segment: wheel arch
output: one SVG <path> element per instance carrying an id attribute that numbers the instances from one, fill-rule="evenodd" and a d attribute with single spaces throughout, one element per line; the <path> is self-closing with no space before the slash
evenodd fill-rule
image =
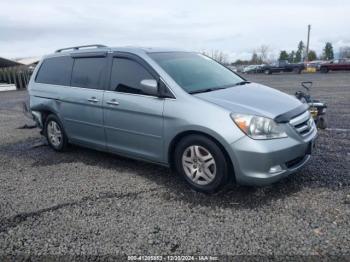
<path id="1" fill-rule="evenodd" d="M 172 170 L 174 170 L 174 156 L 176 145 L 181 139 L 190 135 L 201 135 L 206 137 L 214 142 L 222 151 L 228 164 L 229 170 L 229 176 L 231 179 L 235 179 L 234 166 L 229 153 L 223 144 L 216 138 L 214 136 L 202 131 L 194 130 L 186 130 L 188 131 L 183 131 L 179 133 L 174 137 L 173 138 L 169 144 L 167 158 L 169 165 Z"/>
<path id="2" fill-rule="evenodd" d="M 45 122 L 46 120 L 49 115 L 52 114 L 56 116 L 62 123 L 62 119 L 60 116 L 58 108 L 57 101 L 50 99 L 41 99 L 39 104 L 39 102 L 38 101 L 35 105 L 31 105 L 31 111 L 39 112 L 41 115 L 41 121 L 44 128 Z"/>
<path id="3" fill-rule="evenodd" d="M 42 121 L 45 126 L 45 123 L 48 116 L 52 114 L 53 115 L 57 116 L 58 117 L 56 113 L 54 111 L 50 110 L 42 110 L 40 111 L 42 115 Z"/>

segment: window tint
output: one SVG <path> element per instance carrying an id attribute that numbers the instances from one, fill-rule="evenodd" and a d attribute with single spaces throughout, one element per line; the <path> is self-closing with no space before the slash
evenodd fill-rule
<path id="1" fill-rule="evenodd" d="M 132 60 L 121 58 L 114 58 L 113 61 L 111 80 L 111 90 L 120 92 L 136 94 L 142 94 L 140 87 L 140 82 L 145 79 L 155 79 L 143 66 L 136 62 Z"/>
<path id="2" fill-rule="evenodd" d="M 35 80 L 36 82 L 48 84 L 63 85 L 69 86 L 70 82 L 71 72 L 73 64 L 73 59 L 69 56 L 65 56 L 61 57 L 48 58 L 44 60 L 40 68 Z"/>
<path id="3" fill-rule="evenodd" d="M 74 64 L 72 74 L 71 86 L 78 87 L 96 89 L 102 89 L 102 82 L 104 74 L 106 70 L 105 68 L 106 64 L 106 58 L 79 58 L 74 60 Z"/>

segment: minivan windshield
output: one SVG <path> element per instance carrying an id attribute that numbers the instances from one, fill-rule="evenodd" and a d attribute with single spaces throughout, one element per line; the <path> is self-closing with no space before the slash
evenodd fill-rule
<path id="1" fill-rule="evenodd" d="M 192 94 L 194 93 L 207 92 L 230 87 L 240 84 L 248 83 L 230 70 L 219 63 L 208 57 L 198 53 L 186 52 L 160 52 L 158 53 L 149 53 L 149 56 L 159 64 L 162 69 L 166 71 L 168 75 L 170 75 L 178 85 L 182 87 L 185 91 Z"/>

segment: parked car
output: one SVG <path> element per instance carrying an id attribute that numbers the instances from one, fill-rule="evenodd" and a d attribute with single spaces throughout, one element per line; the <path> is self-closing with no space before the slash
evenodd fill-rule
<path id="1" fill-rule="evenodd" d="M 288 61 L 284 60 L 280 60 L 280 61 L 273 63 L 272 64 L 263 66 L 262 69 L 265 74 L 279 73 L 282 72 L 294 72 L 299 74 L 305 69 L 305 65 L 302 63 L 289 63 Z"/>
<path id="2" fill-rule="evenodd" d="M 294 97 L 268 87 L 247 81 L 230 70 L 210 58 L 198 53 L 159 49 L 127 48 L 110 48 L 98 45 L 59 49 L 53 54 L 44 57 L 33 73 L 29 84 L 30 108 L 34 118 L 46 137 L 50 147 L 57 151 L 64 151 L 71 143 L 172 167 L 196 190 L 204 192 L 214 192 L 233 178 L 240 184 L 253 185 L 267 185 L 297 171 L 309 161 L 317 131 L 307 106 Z"/>
<path id="3" fill-rule="evenodd" d="M 235 66 L 230 65 L 228 66 L 227 66 L 231 71 L 236 72 L 238 71 L 237 67 Z"/>
<path id="4" fill-rule="evenodd" d="M 249 74 L 250 73 L 261 73 L 263 69 L 262 70 L 263 65 L 250 65 L 246 66 L 243 70 L 243 73 Z"/>
<path id="5" fill-rule="evenodd" d="M 315 68 L 316 71 L 319 71 L 322 64 L 328 63 L 328 61 L 320 60 L 313 60 L 315 61 L 310 61 L 306 63 L 306 68 Z"/>
<path id="6" fill-rule="evenodd" d="M 320 66 L 320 71 L 323 73 L 327 73 L 330 71 L 337 71 L 346 70 L 350 70 L 350 59 L 337 59 L 335 60 L 328 62 L 330 63 L 325 63 Z"/>

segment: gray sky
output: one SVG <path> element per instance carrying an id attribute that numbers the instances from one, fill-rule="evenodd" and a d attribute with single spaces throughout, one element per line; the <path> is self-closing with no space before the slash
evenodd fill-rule
<path id="1" fill-rule="evenodd" d="M 259 1 L 255 0 L 235 1 L 215 0 L 154 0 L 140 1 L 128 0 L 120 1 L 104 0 L 96 1 L 78 0 L 72 1 L 2 0 L 0 16 L 0 56 L 12 58 L 17 57 L 38 56 L 52 52 L 58 48 L 81 44 L 100 43 L 112 46 L 123 46 L 127 45 L 140 46 L 173 47 L 200 51 L 221 50 L 229 55 L 230 60 L 250 58 L 253 50 L 263 44 L 270 46 L 271 51 L 276 54 L 282 49 L 289 51 L 295 49 L 299 40 L 306 42 L 307 23 L 312 25 L 310 48 L 320 53 L 326 41 L 332 42 L 336 52 L 340 46 L 350 45 L 350 1 L 328 0 Z"/>

